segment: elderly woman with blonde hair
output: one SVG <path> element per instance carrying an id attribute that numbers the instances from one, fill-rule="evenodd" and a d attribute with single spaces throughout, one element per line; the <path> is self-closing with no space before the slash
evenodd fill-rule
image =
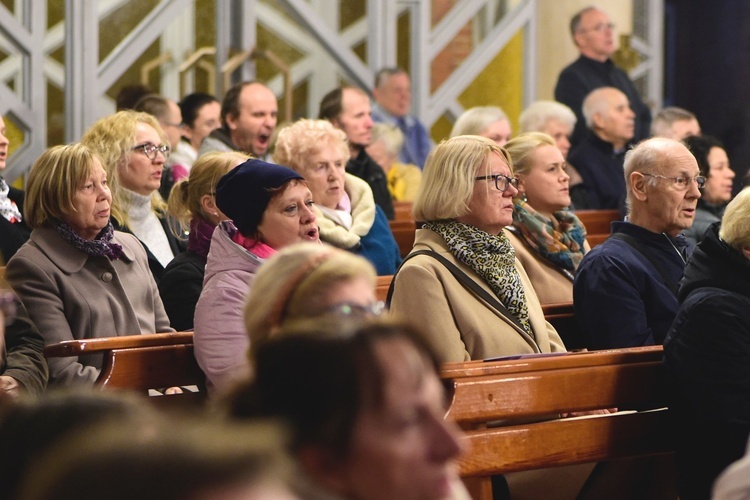
<path id="1" fill-rule="evenodd" d="M 195 163 L 188 177 L 179 181 L 173 188 L 168 201 L 167 211 L 180 226 L 172 230 L 176 236 L 184 237 L 187 233 L 187 251 L 175 257 L 167 266 L 159 283 L 160 294 L 173 327 L 180 331 L 193 329 L 195 306 L 201 293 L 212 235 L 219 222 L 229 218 L 217 207 L 215 194 L 218 183 L 221 177 L 233 168 L 249 159 L 246 155 L 236 152 L 213 152 L 201 156 Z"/>
<path id="2" fill-rule="evenodd" d="M 566 350 L 559 336 L 545 319 L 538 297 L 503 228 L 513 222 L 513 199 L 518 192 L 510 158 L 506 151 L 489 139 L 477 136 L 459 136 L 444 141 L 432 151 L 425 165 L 423 181 L 414 204 L 414 213 L 417 220 L 428 221 L 423 228 L 417 230 L 414 247 L 394 279 L 391 310 L 421 325 L 442 361 L 461 361 L 527 353 L 545 353 Z"/>
<path id="3" fill-rule="evenodd" d="M 81 142 L 96 151 L 102 159 L 112 191 L 112 215 L 116 229 L 132 233 L 143 243 L 149 258 L 149 266 L 156 281 L 160 280 L 166 266 L 173 258 L 184 250 L 184 246 L 170 229 L 170 222 L 166 212 L 166 205 L 159 192 L 164 166 L 170 153 L 169 139 L 160 126 L 156 118 L 146 113 L 124 110 L 99 120 L 83 135 Z"/>
<path id="4" fill-rule="evenodd" d="M 467 110 L 457 119 L 450 133 L 450 138 L 465 135 L 477 135 L 488 138 L 495 142 L 499 146 L 503 146 L 510 138 L 512 132 L 510 122 L 506 114 L 501 108 L 494 106 L 485 106 L 481 107 L 474 107 Z"/>
<path id="5" fill-rule="evenodd" d="M 368 259 L 375 267 L 379 275 L 393 275 L 400 262 L 400 253 L 385 215 L 380 207 L 375 204 L 372 190 L 366 182 L 344 171 L 350 155 L 346 134 L 326 120 L 302 119 L 280 131 L 273 157 L 275 162 L 292 168 L 305 178 L 313 195 L 321 240 L 334 246 L 351 251 Z"/>
<path id="6" fill-rule="evenodd" d="M 397 161 L 404 142 L 404 136 L 399 128 L 383 123 L 375 123 L 372 129 L 372 139 L 370 144 L 366 147 L 367 153 L 385 171 L 388 183 L 388 187 L 392 197 L 396 201 L 413 201 L 415 195 L 421 181 L 422 171 L 415 165 L 404 164 Z"/>
<path id="7" fill-rule="evenodd" d="M 98 156 L 84 144 L 53 147 L 42 154 L 32 167 L 27 180 L 26 219 L 32 230 L 31 238 L 7 264 L 5 278 L 21 299 L 47 344 L 68 340 L 172 331 L 154 280 L 148 268 L 147 256 L 141 243 L 132 235 L 115 231 L 110 220 L 111 193 L 107 181 L 107 174 Z M 51 384 L 93 384 L 99 374 L 103 360 L 101 355 L 49 359 Z"/>
<path id="8" fill-rule="evenodd" d="M 518 257 L 527 273 L 542 304 L 573 301 L 573 280 L 577 267 L 589 249 L 585 228 L 575 214 L 568 209 L 571 203 L 566 162 L 562 153 L 551 136 L 536 131 L 522 134 L 508 142 L 505 147 L 512 159 L 518 182 L 518 194 L 514 199 L 513 224 L 505 229 Z"/>

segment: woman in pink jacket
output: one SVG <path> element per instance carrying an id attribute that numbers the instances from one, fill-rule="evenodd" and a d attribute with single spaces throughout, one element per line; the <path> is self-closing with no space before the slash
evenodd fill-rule
<path id="1" fill-rule="evenodd" d="M 314 211 L 312 195 L 303 177 L 291 169 L 252 158 L 239 165 L 221 178 L 216 189 L 216 204 L 221 212 L 232 220 L 223 220 L 214 231 L 207 260 L 202 292 L 196 306 L 194 322 L 196 359 L 206 376 L 208 391 L 213 393 L 227 387 L 234 381 L 247 375 L 246 353 L 249 343 L 244 324 L 243 309 L 250 286 L 260 265 L 278 250 L 291 244 L 305 241 L 319 243 L 319 233 Z"/>

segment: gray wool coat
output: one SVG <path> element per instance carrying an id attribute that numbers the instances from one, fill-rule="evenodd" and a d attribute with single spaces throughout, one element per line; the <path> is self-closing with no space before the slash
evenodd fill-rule
<path id="1" fill-rule="evenodd" d="M 63 239 L 52 226 L 33 229 L 30 239 L 7 264 L 5 278 L 27 308 L 29 315 L 40 331 L 46 344 L 75 339 L 131 335 L 172 331 L 153 277 L 149 269 L 146 253 L 142 245 L 135 236 L 115 231 L 113 240 L 123 246 L 124 257 L 114 260 L 97 256 L 88 256 Z M 82 357 L 54 358 L 49 360 L 51 385 L 92 384 L 98 376 L 102 365 L 102 354 Z"/>

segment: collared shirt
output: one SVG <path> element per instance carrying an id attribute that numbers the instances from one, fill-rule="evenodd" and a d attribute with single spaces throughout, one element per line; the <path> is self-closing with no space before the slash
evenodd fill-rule
<path id="1" fill-rule="evenodd" d="M 402 117 L 396 117 L 390 114 L 375 103 L 372 104 L 372 119 L 376 122 L 398 126 L 404 135 L 404 143 L 399 158 L 400 162 L 406 164 L 413 164 L 423 168 L 426 158 L 433 146 L 433 143 L 425 128 L 416 117 L 410 115 L 406 115 Z"/>

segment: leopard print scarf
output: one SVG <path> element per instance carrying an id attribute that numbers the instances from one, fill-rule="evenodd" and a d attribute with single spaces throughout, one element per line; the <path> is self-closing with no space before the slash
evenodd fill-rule
<path id="1" fill-rule="evenodd" d="M 446 242 L 448 247 L 457 259 L 468 266 L 486 281 L 496 295 L 507 309 L 518 318 L 525 331 L 534 338 L 534 334 L 529 321 L 529 316 L 524 287 L 519 274 L 515 266 L 515 252 L 508 238 L 502 232 L 496 236 L 487 233 L 473 226 L 454 221 L 437 221 L 428 223 L 423 226 L 440 235 Z"/>

